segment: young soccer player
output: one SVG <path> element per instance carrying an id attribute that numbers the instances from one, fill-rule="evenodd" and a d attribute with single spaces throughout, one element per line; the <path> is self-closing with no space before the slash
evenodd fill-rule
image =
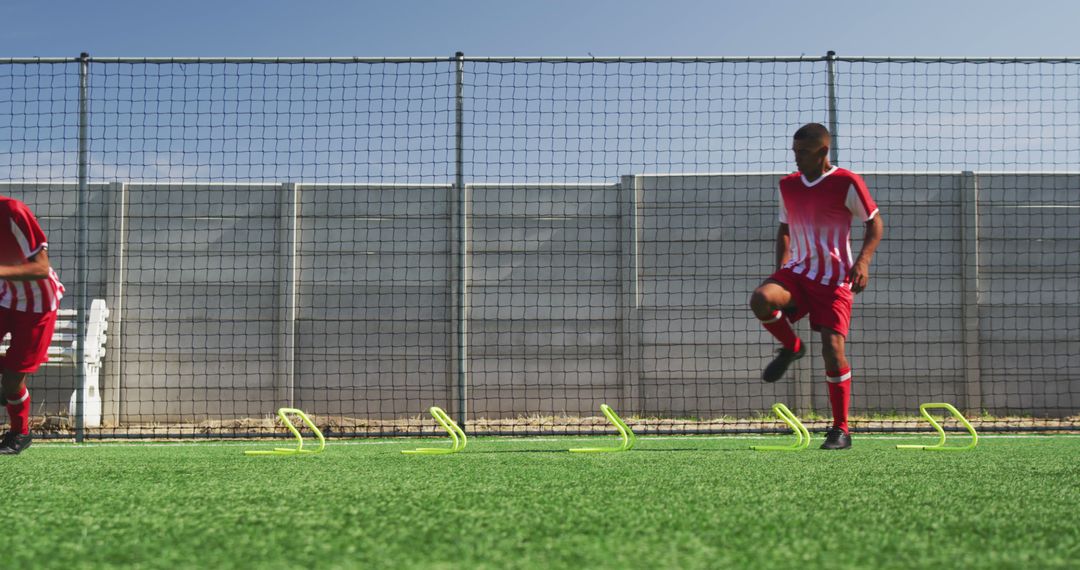
<path id="1" fill-rule="evenodd" d="M 753 292 L 750 301 L 751 309 L 764 326 L 782 345 L 776 357 L 763 371 L 763 381 L 774 382 L 780 379 L 792 363 L 805 355 L 805 346 L 790 325 L 808 314 L 811 328 L 820 333 L 830 401 L 834 422 L 821 449 L 844 449 L 852 447 L 847 420 L 850 401 L 851 369 L 844 353 L 845 340 L 849 331 L 853 296 L 866 288 L 869 280 L 869 267 L 884 230 L 878 209 L 861 177 L 850 171 L 831 165 L 829 160 L 830 134 L 822 124 L 812 123 L 798 128 L 793 137 L 793 153 L 799 171 L 780 180 L 779 223 L 776 240 L 776 271 Z M 853 258 L 850 246 L 850 232 L 853 216 L 865 224 L 866 231 L 860 254 Z"/>
<path id="2" fill-rule="evenodd" d="M 0 196 L 0 338 L 9 333 L 11 337 L 8 350 L 0 361 L 2 372 L 2 393 L 10 420 L 10 429 L 0 441 L 0 455 L 17 455 L 30 446 L 29 421 L 31 402 L 25 381 L 46 360 L 64 287 L 51 267 L 47 253 L 48 245 L 45 234 L 27 205 L 9 197 Z"/>

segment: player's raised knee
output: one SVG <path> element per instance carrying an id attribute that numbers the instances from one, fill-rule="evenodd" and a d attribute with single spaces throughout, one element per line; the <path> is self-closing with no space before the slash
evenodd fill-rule
<path id="1" fill-rule="evenodd" d="M 749 305 L 754 314 L 759 318 L 767 318 L 773 314 L 780 305 L 772 297 L 765 286 L 757 288 L 751 295 L 749 301 Z"/>
<path id="2" fill-rule="evenodd" d="M 760 312 L 768 308 L 768 300 L 761 287 L 759 287 L 753 291 L 749 299 L 749 307 L 756 313 Z"/>

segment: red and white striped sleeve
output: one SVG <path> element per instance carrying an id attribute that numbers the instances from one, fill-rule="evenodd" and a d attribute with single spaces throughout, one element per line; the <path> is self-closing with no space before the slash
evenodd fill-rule
<path id="1" fill-rule="evenodd" d="M 26 205 L 17 201 L 12 201 L 9 219 L 9 229 L 20 248 L 24 258 L 29 259 L 48 247 L 45 234 L 34 215 Z"/>
<path id="2" fill-rule="evenodd" d="M 865 183 L 861 177 L 856 174 L 852 173 L 851 178 L 851 183 L 848 189 L 845 204 L 848 210 L 861 221 L 866 222 L 872 219 L 878 214 L 879 210 L 876 204 L 870 194 Z"/>
<path id="3" fill-rule="evenodd" d="M 782 192 L 779 187 L 777 192 L 779 207 L 779 213 L 778 218 L 780 223 L 784 224 L 788 224 L 788 215 L 786 207 L 784 201 Z"/>

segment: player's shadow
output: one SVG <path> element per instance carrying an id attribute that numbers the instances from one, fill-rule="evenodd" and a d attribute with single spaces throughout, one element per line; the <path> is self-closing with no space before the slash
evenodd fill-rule
<path id="1" fill-rule="evenodd" d="M 566 449 L 514 449 L 512 450 L 494 450 L 474 451 L 469 453 L 480 454 L 502 454 L 519 453 L 517 454 L 526 453 L 565 453 Z"/>
<path id="2" fill-rule="evenodd" d="M 640 453 L 693 452 L 703 453 L 721 452 L 719 453 L 729 452 L 752 451 L 748 448 L 703 448 L 681 447 L 679 448 L 646 449 L 636 448 L 631 451 L 623 452 L 605 452 L 586 454 L 582 455 L 596 455 L 610 453 Z M 495 450 L 467 451 L 464 453 L 478 454 L 543 453 L 568 453 L 569 449 L 515 449 L 511 450 Z"/>
<path id="3" fill-rule="evenodd" d="M 716 452 L 723 453 L 730 452 L 751 451 L 747 448 L 701 448 L 681 447 L 679 448 L 645 449 L 636 448 L 632 451 L 639 452 L 699 452 L 709 453 Z"/>

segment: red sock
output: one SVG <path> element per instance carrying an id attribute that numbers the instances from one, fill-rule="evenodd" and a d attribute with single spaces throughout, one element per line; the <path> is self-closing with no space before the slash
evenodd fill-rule
<path id="1" fill-rule="evenodd" d="M 781 342 L 783 346 L 789 350 L 796 352 L 801 348 L 801 341 L 796 334 L 788 321 L 784 318 L 782 311 L 776 311 L 770 320 L 761 321 L 765 329 Z"/>
<path id="2" fill-rule="evenodd" d="M 850 367 L 835 371 L 827 371 L 829 397 L 834 419 L 833 427 L 839 428 L 848 434 L 848 414 L 850 403 L 851 374 Z"/>
<path id="3" fill-rule="evenodd" d="M 24 387 L 22 391 L 18 396 L 8 399 L 6 407 L 11 421 L 11 431 L 18 434 L 29 434 L 29 415 L 31 407 L 30 396 L 28 390 Z"/>

